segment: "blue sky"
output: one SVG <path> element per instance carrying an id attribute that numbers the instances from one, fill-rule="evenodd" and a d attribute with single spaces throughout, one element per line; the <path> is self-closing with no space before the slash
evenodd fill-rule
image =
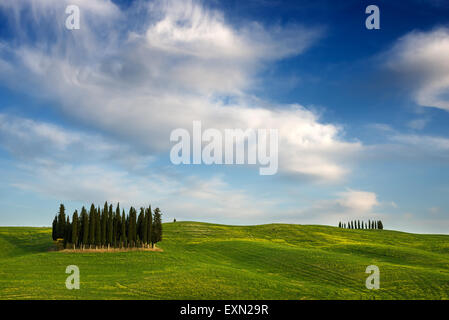
<path id="1" fill-rule="evenodd" d="M 386 228 L 421 233 L 449 233 L 449 4 L 444 1 L 280 1 L 205 1 L 5 0 L 0 6 L 0 225 L 49 225 L 61 201 L 71 211 L 89 203 L 119 202 L 125 207 L 151 204 L 162 209 L 164 220 L 195 220 L 234 224 L 254 224 L 275 222 L 337 225 L 339 220 L 360 219 L 382 219 Z M 191 129 L 193 120 L 201 120 L 204 128 L 279 128 L 279 173 L 273 176 L 259 176 L 258 166 L 174 165 L 170 162 L 170 132 L 177 128 Z M 67 30 L 65 9 L 68 4 L 79 5 L 81 17 L 79 30 Z M 372 3 L 380 8 L 380 30 L 367 30 L 365 8 Z"/>

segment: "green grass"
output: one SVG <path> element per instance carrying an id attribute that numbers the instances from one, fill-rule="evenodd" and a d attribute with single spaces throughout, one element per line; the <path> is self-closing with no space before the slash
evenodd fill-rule
<path id="1" fill-rule="evenodd" d="M 164 223 L 164 239 L 159 245 L 164 251 L 160 252 L 70 253 L 47 251 L 52 245 L 51 230 L 47 228 L 0 227 L 0 299 L 449 299 L 449 235 L 419 235 L 383 230 L 346 230 L 332 227 L 277 224 L 256 226 L 229 226 L 192 222 Z M 65 288 L 65 267 L 72 264 L 80 267 L 81 290 L 69 290 Z M 369 290 L 365 288 L 366 266 L 375 264 L 380 268 L 380 290 Z"/>

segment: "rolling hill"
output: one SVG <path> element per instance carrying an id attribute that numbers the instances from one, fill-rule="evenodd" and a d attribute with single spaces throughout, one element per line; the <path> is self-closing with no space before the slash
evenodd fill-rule
<path id="1" fill-rule="evenodd" d="M 48 251 L 53 245 L 50 228 L 12 227 L 0 227 L 0 299 L 296 299 L 449 299 L 449 235 L 422 235 L 383 230 L 350 230 L 324 226 L 276 224 L 253 226 L 230 226 L 192 222 L 164 223 L 164 240 L 158 245 L 164 252 L 123 252 L 73 253 Z M 68 290 L 65 286 L 65 268 L 69 265 L 76 265 L 80 268 L 81 290 Z M 377 265 L 380 269 L 380 290 L 369 290 L 364 286 L 367 275 L 364 271 L 368 265 Z"/>

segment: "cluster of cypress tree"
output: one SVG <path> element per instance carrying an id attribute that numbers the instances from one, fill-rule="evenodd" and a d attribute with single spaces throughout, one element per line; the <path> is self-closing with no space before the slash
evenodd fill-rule
<path id="1" fill-rule="evenodd" d="M 347 223 L 345 223 L 339 222 L 338 228 L 355 229 L 377 229 L 381 230 L 383 229 L 383 225 L 381 221 L 380 220 L 376 221 L 372 221 L 370 220 L 367 222 L 362 221 L 358 220 L 354 220 Z"/>
<path id="2" fill-rule="evenodd" d="M 53 240 L 62 239 L 65 248 L 81 249 L 90 248 L 118 248 L 149 247 L 162 240 L 162 226 L 160 209 L 156 208 L 153 213 L 151 207 L 145 208 L 140 208 L 140 212 L 138 216 L 136 209 L 132 207 L 129 210 L 129 214 L 125 215 L 124 208 L 121 213 L 119 203 L 115 209 L 105 201 L 103 209 L 92 204 L 88 213 L 83 206 L 79 215 L 77 210 L 73 213 L 72 220 L 65 214 L 65 208 L 63 204 L 60 205 L 59 212 L 54 218 L 52 226 L 52 234 Z"/>

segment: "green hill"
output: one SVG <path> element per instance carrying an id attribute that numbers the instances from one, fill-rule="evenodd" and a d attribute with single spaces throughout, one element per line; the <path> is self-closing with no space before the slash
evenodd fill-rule
<path id="1" fill-rule="evenodd" d="M 383 230 L 348 230 L 331 227 L 275 224 L 255 226 L 229 226 L 192 222 L 164 223 L 164 238 L 160 245 L 164 252 L 143 252 L 71 253 L 48 251 L 53 245 L 50 228 L 0 227 L 0 299 L 449 299 L 449 235 L 421 235 Z M 65 288 L 65 268 L 69 265 L 76 265 L 80 268 L 81 290 L 69 290 Z M 364 271 L 368 265 L 377 265 L 380 269 L 380 290 L 366 290 L 365 281 L 368 275 Z"/>

